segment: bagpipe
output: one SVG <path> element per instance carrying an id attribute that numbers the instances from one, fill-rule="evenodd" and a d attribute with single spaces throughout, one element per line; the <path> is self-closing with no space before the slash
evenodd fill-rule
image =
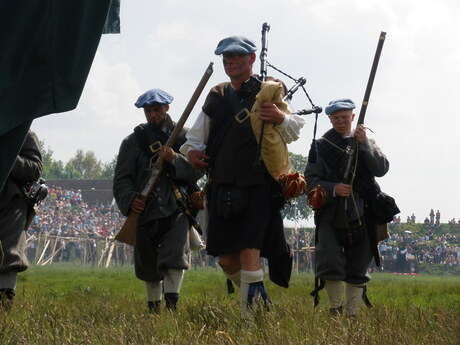
<path id="1" fill-rule="evenodd" d="M 300 173 L 293 170 L 289 159 L 287 145 L 273 124 L 258 119 L 258 109 L 263 102 L 272 102 L 282 111 L 286 114 L 293 114 L 302 115 L 315 114 L 315 135 L 318 116 L 322 111 L 322 108 L 314 104 L 304 86 L 306 82 L 306 78 L 302 77 L 296 79 L 270 63 L 267 58 L 268 52 L 268 33 L 271 27 L 267 22 L 262 25 L 262 46 L 260 54 L 260 80 L 262 84 L 260 92 L 256 95 L 256 101 L 251 111 L 251 124 L 258 143 L 257 151 L 254 163 L 254 168 L 259 169 L 263 162 L 268 171 L 273 178 L 280 183 L 285 198 L 289 199 L 298 197 L 306 192 L 306 182 L 304 176 Z M 293 112 L 291 112 L 287 103 L 299 89 L 302 89 L 311 105 L 311 109 L 305 109 Z M 283 85 L 278 81 L 267 80 L 267 70 L 269 66 L 290 79 L 294 81 L 294 84 L 286 93 Z"/>

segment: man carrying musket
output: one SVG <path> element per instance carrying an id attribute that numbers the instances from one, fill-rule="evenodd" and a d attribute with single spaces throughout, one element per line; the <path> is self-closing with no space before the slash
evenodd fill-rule
<path id="1" fill-rule="evenodd" d="M 270 278 L 280 285 L 287 287 L 290 269 L 290 255 L 283 231 L 283 222 L 280 210 L 285 203 L 278 182 L 271 176 L 262 161 L 260 167 L 255 164 L 257 145 L 256 136 L 251 125 L 250 113 L 262 84 L 253 73 L 253 65 L 256 59 L 256 45 L 249 39 L 242 36 L 233 36 L 222 39 L 218 44 L 214 54 L 222 56 L 224 69 L 231 81 L 219 84 L 212 88 L 195 123 L 187 135 L 187 141 L 181 148 L 195 168 L 208 170 L 207 201 L 209 216 L 206 247 L 208 254 L 219 257 L 219 261 L 225 275 L 240 288 L 242 317 L 251 317 L 251 309 L 255 308 L 254 302 L 259 293 L 265 303 L 269 302 L 263 283 L 264 274 L 259 261 L 261 256 L 269 259 Z M 260 108 L 258 118 L 273 126 L 287 144 L 298 139 L 300 130 L 304 123 L 302 118 L 282 112 L 274 102 L 262 102 Z M 277 264 L 281 267 L 277 270 L 280 276 L 274 278 Z M 287 257 L 287 267 L 279 264 Z"/>
<path id="2" fill-rule="evenodd" d="M 342 282 L 345 282 L 345 313 L 349 316 L 357 315 L 361 302 L 365 297 L 365 287 L 370 278 L 367 272 L 374 254 L 375 236 L 373 232 L 376 224 L 369 209 L 370 205 L 380 190 L 374 178 L 386 175 L 389 168 L 389 162 L 375 142 L 367 137 L 366 128 L 361 124 L 357 126 L 356 130 L 352 130 L 352 122 L 355 116 L 353 111 L 355 104 L 349 99 L 338 99 L 330 102 L 325 111 L 333 127 L 317 141 L 318 156 L 315 162 L 309 162 L 306 167 L 305 176 L 308 182 L 309 203 L 315 210 L 316 237 L 315 242 L 315 277 L 321 281 L 315 291 L 315 295 L 324 286 L 328 295 L 331 313 L 337 314 L 342 312 Z M 356 175 L 351 184 L 341 183 L 348 159 L 355 138 L 358 142 Z M 347 229 L 338 228 L 333 225 L 339 198 L 346 198 L 346 207 Z"/>
<path id="3" fill-rule="evenodd" d="M 113 191 L 118 206 L 123 215 L 127 216 L 132 212 L 141 214 L 136 228 L 136 244 L 134 248 L 135 269 L 136 277 L 145 282 L 149 311 L 159 312 L 163 291 L 167 309 L 174 312 L 177 304 L 185 270 L 189 268 L 188 259 L 189 246 L 188 238 L 190 222 L 183 208 L 178 204 L 172 188 L 171 179 L 175 185 L 186 186 L 195 183 L 203 174 L 193 168 L 185 157 L 177 151 L 185 141 L 186 128 L 182 130 L 173 148 L 164 145 L 173 131 L 176 125 L 168 113 L 169 105 L 174 99 L 171 95 L 160 89 L 152 89 L 142 94 L 134 105 L 138 108 L 143 108 L 147 122 L 134 127 L 134 132 L 125 138 L 121 144 L 115 169 Z M 165 164 L 154 191 L 154 195 L 147 204 L 140 194 L 158 157 L 163 159 Z"/>

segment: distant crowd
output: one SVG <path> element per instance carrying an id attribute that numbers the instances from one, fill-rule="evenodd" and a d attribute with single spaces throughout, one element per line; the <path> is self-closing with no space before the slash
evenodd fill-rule
<path id="1" fill-rule="evenodd" d="M 426 225 L 429 225 L 433 227 L 442 225 L 441 224 L 441 214 L 439 210 L 437 210 L 435 214 L 434 209 L 431 209 L 430 213 L 425 218 L 423 223 Z M 455 217 L 449 220 L 448 220 L 447 224 L 460 227 L 460 218 L 458 218 L 458 221 Z M 414 213 L 413 212 L 411 216 L 407 216 L 406 223 L 409 224 L 415 224 L 416 222 L 416 217 Z M 395 216 L 393 220 L 393 223 L 397 224 L 401 224 L 401 220 L 400 216 Z"/>
<path id="2" fill-rule="evenodd" d="M 53 262 L 61 261 L 80 260 L 85 256 L 85 261 L 94 263 L 101 260 L 101 256 L 107 248 L 107 242 L 115 243 L 111 240 L 123 224 L 124 219 L 114 203 L 108 203 L 98 202 L 92 205 L 85 203 L 79 190 L 65 190 L 59 187 L 50 186 L 48 197 L 40 204 L 38 213 L 35 217 L 28 232 L 28 255 L 32 262 L 36 262 L 42 257 L 49 257 L 54 254 Z M 460 241 L 455 235 L 447 234 L 436 235 L 436 228 L 440 223 L 440 212 L 432 210 L 425 221 L 428 231 L 422 236 L 415 236 L 409 231 L 399 234 L 392 234 L 390 238 L 380 243 L 379 247 L 382 260 L 382 268 L 386 271 L 405 273 L 417 272 L 419 263 L 431 263 L 458 266 L 460 262 Z M 306 249 L 314 246 L 314 235 L 308 231 L 302 231 L 297 237 L 293 244 L 293 248 L 298 250 L 297 255 L 299 268 L 311 269 L 312 265 L 313 254 Z M 122 262 L 131 262 L 131 248 L 116 242 L 115 258 Z M 200 259 L 200 264 L 210 262 L 201 252 Z M 49 247 L 45 249 L 45 239 L 50 239 Z M 415 222 L 414 214 L 408 221 Z M 397 225 L 401 222 L 396 219 L 392 222 Z M 453 220 L 448 224 L 459 225 Z"/>

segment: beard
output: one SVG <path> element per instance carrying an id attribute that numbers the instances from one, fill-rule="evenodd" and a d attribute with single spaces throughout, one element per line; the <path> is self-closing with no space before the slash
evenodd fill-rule
<path id="1" fill-rule="evenodd" d="M 154 131 L 161 130 L 165 122 L 164 120 L 159 124 L 149 122 L 148 125 L 149 123 L 149 125 Z"/>

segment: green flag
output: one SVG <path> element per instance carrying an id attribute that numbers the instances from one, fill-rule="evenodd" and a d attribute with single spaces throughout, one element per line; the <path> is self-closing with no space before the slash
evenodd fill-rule
<path id="1" fill-rule="evenodd" d="M 8 175 L 12 165 L 33 119 L 49 114 L 69 111 L 76 108 L 89 72 L 104 26 L 108 32 L 119 32 L 119 0 L 115 0 L 111 11 L 117 15 L 108 15 L 111 0 L 77 0 L 71 1 L 51 0 L 18 1 L 0 0 L 0 84 L 0 189 Z M 111 25 L 112 20 L 118 20 L 118 24 Z"/>

